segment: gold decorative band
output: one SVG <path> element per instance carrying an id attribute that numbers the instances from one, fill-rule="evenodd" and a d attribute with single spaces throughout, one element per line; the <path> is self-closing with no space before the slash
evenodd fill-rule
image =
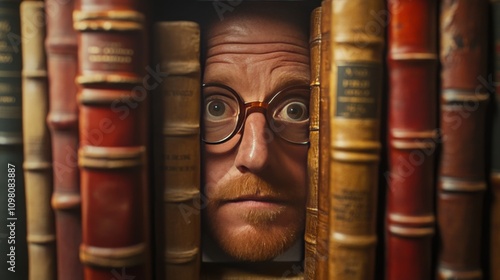
<path id="1" fill-rule="evenodd" d="M 113 248 L 108 248 L 89 246 L 82 244 L 80 247 L 80 258 L 81 262 L 87 265 L 93 265 L 103 267 L 129 267 L 138 265 L 144 262 L 146 255 L 146 245 L 140 242 L 139 244 L 127 247 Z"/>
<path id="2" fill-rule="evenodd" d="M 79 84 L 83 85 L 92 84 L 100 84 L 104 83 L 111 84 L 140 84 L 142 83 L 142 79 L 138 77 L 134 77 L 119 75 L 81 75 L 76 78 L 76 82 Z"/>
<path id="3" fill-rule="evenodd" d="M 20 145 L 23 143 L 22 134 L 19 132 L 0 132 L 0 145 Z M 0 113 L 3 107 L 0 106 Z M 1 118 L 1 114 L 0 116 Z"/>
<path id="4" fill-rule="evenodd" d="M 196 199 L 200 197 L 200 191 L 198 190 L 184 191 L 179 191 L 167 190 L 169 191 L 165 191 L 163 196 L 164 198 L 164 202 L 171 203 L 176 203 L 190 201 L 194 199 Z"/>
<path id="5" fill-rule="evenodd" d="M 108 31 L 118 31 L 122 32 L 133 31 L 141 31 L 144 27 L 142 23 L 135 22 L 131 21 L 124 21 L 102 20 L 85 20 L 73 23 L 74 29 L 81 32 L 86 31 L 101 31 L 99 30 Z"/>
<path id="6" fill-rule="evenodd" d="M 396 235 L 408 237 L 419 237 L 430 236 L 434 235 L 434 228 L 429 227 L 421 228 L 404 227 L 396 226 L 392 225 L 388 227 L 389 232 L 394 234 Z"/>
<path id="7" fill-rule="evenodd" d="M 333 243 L 336 243 L 341 246 L 356 247 L 364 247 L 373 246 L 377 243 L 377 239 L 376 235 L 349 235 L 341 233 L 335 232 L 331 236 Z"/>
<path id="8" fill-rule="evenodd" d="M 165 126 L 163 129 L 163 135 L 166 136 L 178 136 L 191 135 L 195 135 L 200 133 L 200 126 L 198 125 L 183 125 L 175 127 L 171 126 Z"/>
<path id="9" fill-rule="evenodd" d="M 388 55 L 390 59 L 397 60 L 436 60 L 438 59 L 438 55 L 434 53 L 391 53 Z"/>
<path id="10" fill-rule="evenodd" d="M 380 160 L 380 156 L 377 152 L 377 154 L 371 153 L 361 153 L 342 151 L 333 151 L 331 155 L 333 160 L 344 162 L 377 162 Z"/>
<path id="11" fill-rule="evenodd" d="M 56 239 L 56 236 L 53 234 L 27 234 L 27 241 L 28 243 L 41 244 L 54 243 Z"/>
<path id="12" fill-rule="evenodd" d="M 24 170 L 31 171 L 42 171 L 50 169 L 52 169 L 52 163 L 50 162 L 31 161 L 30 161 L 25 161 L 23 164 L 23 166 Z"/>
<path id="13" fill-rule="evenodd" d="M 447 102 L 483 102 L 488 100 L 489 98 L 489 94 L 487 93 L 482 92 L 464 91 L 448 89 L 444 90 L 442 94 L 442 98 Z"/>
<path id="14" fill-rule="evenodd" d="M 440 182 L 441 188 L 446 191 L 459 191 L 472 192 L 485 191 L 487 187 L 485 182 L 483 181 L 465 181 L 453 179 L 445 177 L 441 177 L 439 180 Z"/>
<path id="15" fill-rule="evenodd" d="M 435 220 L 435 219 L 434 215 L 416 216 L 412 216 L 397 214 L 389 214 L 389 220 L 394 222 L 408 224 L 416 224 L 416 225 L 420 224 L 424 225 L 429 224 L 434 224 Z"/>
<path id="16" fill-rule="evenodd" d="M 100 11 L 87 11 L 75 10 L 73 13 L 73 21 L 76 22 L 87 20 L 106 20 L 125 21 L 144 22 L 145 17 L 142 13 L 132 10 L 122 10 Z"/>
<path id="17" fill-rule="evenodd" d="M 401 138 L 405 139 L 409 138 L 414 139 L 414 138 L 421 139 L 433 139 L 438 137 L 439 135 L 437 130 L 416 131 L 405 130 L 399 129 L 392 129 L 390 132 L 393 137 L 396 138 Z"/>
<path id="18" fill-rule="evenodd" d="M 21 73 L 20 73 L 17 71 L 8 71 L 2 70 L 4 71 L 0 71 L 0 77 L 3 78 L 21 78 Z"/>
<path id="19" fill-rule="evenodd" d="M 166 263 L 175 264 L 187 263 L 193 261 L 197 259 L 199 253 L 199 249 L 198 248 L 194 248 L 190 250 L 180 251 L 166 251 L 165 256 L 165 261 Z"/>
<path id="20" fill-rule="evenodd" d="M 402 150 L 410 150 L 427 149 L 431 149 L 435 148 L 436 144 L 433 142 L 425 141 L 427 142 L 423 142 L 404 140 L 402 141 L 395 140 L 391 141 L 392 145 L 391 146 L 397 149 Z"/>
<path id="21" fill-rule="evenodd" d="M 439 270 L 439 279 L 446 280 L 473 280 L 482 279 L 482 271 L 480 270 L 461 271 L 457 271 L 441 268 Z"/>
<path id="22" fill-rule="evenodd" d="M 87 168 L 94 168 L 115 169 L 135 167 L 143 165 L 145 161 L 145 149 L 143 146 L 131 147 L 106 147 L 84 146 L 79 149 L 79 166 Z"/>
<path id="23" fill-rule="evenodd" d="M 51 202 L 52 207 L 56 210 L 70 210 L 79 209 L 81 204 L 81 197 L 79 193 L 71 193 L 59 192 L 55 192 L 52 197 Z"/>
<path id="24" fill-rule="evenodd" d="M 377 150 L 377 151 L 381 149 L 381 145 L 380 142 L 376 141 L 357 141 L 353 140 L 351 141 L 333 141 L 331 147 L 336 150 L 360 151 L 366 151 L 368 150 L 373 151 Z"/>

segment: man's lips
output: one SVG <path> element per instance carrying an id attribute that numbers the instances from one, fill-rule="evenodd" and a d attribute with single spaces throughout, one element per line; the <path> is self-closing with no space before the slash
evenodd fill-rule
<path id="1" fill-rule="evenodd" d="M 222 203 L 233 203 L 252 202 L 270 203 L 275 204 L 285 204 L 286 200 L 281 198 L 270 196 L 263 196 L 249 195 L 246 195 L 237 197 L 233 198 L 227 199 L 222 200 Z"/>

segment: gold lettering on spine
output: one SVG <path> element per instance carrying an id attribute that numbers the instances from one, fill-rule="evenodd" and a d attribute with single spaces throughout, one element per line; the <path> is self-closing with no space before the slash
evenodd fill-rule
<path id="1" fill-rule="evenodd" d="M 119 46 L 114 47 L 114 46 L 101 47 L 97 46 L 90 46 L 86 49 L 88 54 L 87 56 L 90 62 L 112 63 L 116 63 L 127 64 L 132 62 L 132 57 L 134 54 L 134 50 L 128 48 L 124 48 Z"/>

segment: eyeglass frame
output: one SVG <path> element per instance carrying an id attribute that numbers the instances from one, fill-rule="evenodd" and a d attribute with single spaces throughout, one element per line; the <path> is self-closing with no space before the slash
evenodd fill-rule
<path id="1" fill-rule="evenodd" d="M 201 138 L 204 143 L 215 145 L 225 143 L 231 139 L 242 130 L 248 117 L 251 113 L 259 111 L 264 114 L 267 123 L 273 133 L 277 135 L 282 139 L 290 143 L 301 145 L 305 145 L 309 143 L 309 138 L 307 141 L 299 142 L 290 141 L 273 129 L 274 126 L 270 123 L 270 119 L 274 121 L 274 118 L 268 115 L 268 108 L 276 98 L 280 96 L 281 93 L 297 89 L 304 89 L 311 90 L 311 86 L 305 84 L 288 86 L 280 90 L 274 94 L 266 98 L 262 101 L 253 101 L 245 102 L 239 94 L 235 90 L 228 86 L 220 83 L 203 83 L 201 88 L 213 87 L 217 87 L 225 89 L 233 95 L 238 103 L 239 109 L 237 117 L 237 122 L 232 132 L 221 140 L 217 141 L 208 141 L 203 138 L 204 132 L 202 132 L 202 136 Z M 205 104 L 204 100 L 207 97 L 203 96 L 203 104 Z M 310 117 L 309 114 L 307 120 L 310 121 Z M 214 93 L 207 96 L 215 95 Z M 206 110 L 204 106 L 202 110 Z M 282 99 L 287 96 L 286 94 Z M 310 109 L 308 105 L 308 111 Z"/>

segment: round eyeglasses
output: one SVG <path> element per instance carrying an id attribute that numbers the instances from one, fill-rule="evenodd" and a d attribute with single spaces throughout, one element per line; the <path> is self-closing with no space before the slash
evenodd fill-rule
<path id="1" fill-rule="evenodd" d="M 208 144 L 217 144 L 225 142 L 241 131 L 247 116 L 254 112 L 262 112 L 266 117 L 267 123 L 269 127 L 276 135 L 289 142 L 297 144 L 307 144 L 309 140 L 309 105 L 310 87 L 307 85 L 298 85 L 288 87 L 267 98 L 263 101 L 244 102 L 238 93 L 228 86 L 216 83 L 208 83 L 202 85 L 203 92 L 202 123 L 203 121 L 202 140 Z"/>

